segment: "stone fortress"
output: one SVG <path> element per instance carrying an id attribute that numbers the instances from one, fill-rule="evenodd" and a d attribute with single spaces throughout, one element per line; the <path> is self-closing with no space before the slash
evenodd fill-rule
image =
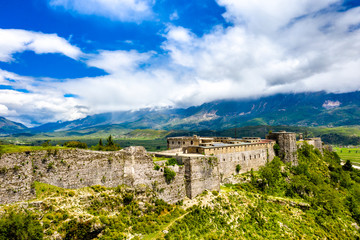
<path id="1" fill-rule="evenodd" d="M 257 170 L 277 155 L 285 162 L 297 163 L 297 147 L 303 143 L 302 137 L 297 143 L 295 133 L 283 132 L 269 133 L 266 139 L 262 139 L 254 137 L 235 138 L 225 137 L 172 137 L 167 139 L 168 151 L 148 153 L 143 147 L 131 147 L 115 152 L 104 152 L 75 149 L 61 149 L 57 150 L 3 154 L 0 159 L 0 204 L 4 204 L 31 199 L 35 197 L 32 182 L 37 181 L 65 188 L 78 188 L 96 185 L 102 185 L 108 187 L 115 187 L 119 185 L 126 185 L 139 195 L 144 194 L 150 191 L 157 197 L 170 203 L 174 203 L 187 197 L 194 198 L 205 190 L 220 190 L 220 184 L 231 181 L 232 176 L 252 170 Z M 156 162 L 152 161 L 154 157 L 175 158 L 179 165 L 171 166 L 165 166 L 166 160 Z M 171 168 L 176 174 L 174 179 L 170 182 L 166 182 L 164 175 L 165 167 Z M 322 143 L 320 138 L 305 140 L 310 144 L 322 151 Z"/>

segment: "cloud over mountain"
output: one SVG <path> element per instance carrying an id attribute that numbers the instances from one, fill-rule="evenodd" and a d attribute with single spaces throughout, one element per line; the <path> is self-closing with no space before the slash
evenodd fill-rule
<path id="1" fill-rule="evenodd" d="M 77 47 L 55 34 L 45 34 L 22 30 L 0 30 L 5 39 L 0 38 L 0 61 L 12 61 L 14 53 L 30 50 L 36 53 L 60 53 L 77 60 L 86 67 L 105 70 L 102 75 L 60 79 L 25 77 L 7 71 L 0 74 L 8 85 L 18 85 L 29 92 L 19 92 L 15 89 L 0 90 L 0 95 L 7 95 L 11 91 L 21 96 L 27 96 L 26 100 L 32 105 L 34 94 L 54 105 L 43 105 L 43 109 L 53 109 L 53 120 L 68 120 L 85 114 L 109 111 L 168 106 L 185 107 L 219 99 L 244 98 L 254 98 L 279 93 L 312 91 L 345 92 L 360 90 L 360 7 L 345 8 L 343 1 L 333 0 L 309 1 L 263 0 L 249 1 L 227 0 L 218 0 L 217 3 L 224 8 L 223 23 L 217 24 L 200 34 L 190 25 L 181 25 L 182 11 L 176 11 L 177 16 L 173 22 L 160 23 L 154 18 L 152 24 L 162 26 L 161 30 L 154 33 L 159 39 L 155 48 L 147 48 L 136 42 L 126 48 L 118 42 L 110 47 L 99 47 L 94 50 L 88 50 L 87 46 Z M 161 3 L 152 1 L 78 0 L 51 0 L 50 5 L 57 9 L 59 7 L 82 14 L 104 16 L 114 20 L 139 22 L 156 13 Z M 2 98 L 0 104 L 6 106 L 8 114 L 21 111 L 20 107 L 16 109 Z M 40 115 L 45 113 L 38 111 L 32 118 L 41 121 Z M 139 24 L 139 30 L 148 31 L 148 26 Z M 66 93 L 77 97 L 65 97 Z M 144 43 L 151 39 L 143 39 Z M 39 107 L 33 107 L 33 111 Z"/>

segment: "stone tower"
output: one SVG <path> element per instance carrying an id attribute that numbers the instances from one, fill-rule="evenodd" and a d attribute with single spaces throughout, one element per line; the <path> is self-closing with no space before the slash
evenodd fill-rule
<path id="1" fill-rule="evenodd" d="M 280 148 L 278 152 L 278 155 L 282 160 L 284 163 L 290 162 L 294 165 L 298 165 L 297 155 L 296 134 L 296 133 L 289 132 L 283 131 L 279 131 L 281 132 L 277 132 L 269 133 L 267 136 L 268 139 L 271 139 L 276 141 Z"/>

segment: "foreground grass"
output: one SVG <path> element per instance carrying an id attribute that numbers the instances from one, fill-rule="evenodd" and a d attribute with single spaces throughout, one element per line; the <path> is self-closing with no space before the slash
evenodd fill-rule
<path id="1" fill-rule="evenodd" d="M 215 192 L 205 192 L 195 199 L 191 200 L 185 200 L 182 205 L 170 205 L 160 201 L 151 201 L 144 204 L 135 198 L 126 202 L 126 188 L 106 188 L 99 186 L 74 190 L 68 190 L 41 183 L 35 183 L 34 187 L 37 194 L 37 199 L 26 204 L 16 204 L 5 206 L 0 206 L 0 212 L 23 211 L 24 206 L 39 225 L 44 239 L 51 239 L 57 236 L 66 239 L 92 239 L 88 236 L 95 236 L 99 239 L 127 239 L 131 237 L 135 239 L 331 239 L 348 239 L 355 238 L 360 236 L 350 216 L 345 215 L 341 218 L 327 222 L 319 222 L 315 211 L 311 209 L 308 203 L 294 200 L 286 197 L 265 196 L 257 192 L 251 191 L 241 184 L 224 186 L 219 194 Z"/>

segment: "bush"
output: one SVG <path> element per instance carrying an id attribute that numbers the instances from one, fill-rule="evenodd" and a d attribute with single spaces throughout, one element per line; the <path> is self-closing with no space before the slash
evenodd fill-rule
<path id="1" fill-rule="evenodd" d="M 117 151 L 121 149 L 119 145 L 115 143 L 111 135 L 107 138 L 107 142 L 104 147 L 101 138 L 96 146 L 92 146 L 91 148 L 92 150 L 103 151 Z"/>
<path id="2" fill-rule="evenodd" d="M 177 160 L 175 158 L 171 158 L 167 160 L 165 164 L 167 166 L 173 166 L 178 164 Z"/>
<path id="3" fill-rule="evenodd" d="M 346 162 L 342 167 L 343 170 L 348 171 L 352 171 L 353 169 L 352 165 L 350 160 L 347 160 Z"/>
<path id="4" fill-rule="evenodd" d="M 89 221 L 83 222 L 85 221 L 78 221 L 74 219 L 65 224 L 65 226 L 66 234 L 64 239 L 66 240 L 75 239 L 89 239 L 90 235 L 91 235 L 91 224 Z"/>
<path id="5" fill-rule="evenodd" d="M 241 167 L 238 163 L 236 166 L 236 172 L 239 173 L 241 169 Z"/>
<path id="6" fill-rule="evenodd" d="M 167 167 L 164 168 L 164 173 L 165 179 L 168 184 L 174 179 L 176 175 L 175 171 L 174 171 L 171 169 Z"/>
<path id="7" fill-rule="evenodd" d="M 50 162 L 47 166 L 47 170 L 49 171 L 53 169 L 54 169 L 54 162 Z"/>
<path id="8" fill-rule="evenodd" d="M 276 143 L 273 147 L 274 151 L 276 156 L 279 156 L 280 146 Z"/>
<path id="9" fill-rule="evenodd" d="M 160 168 L 160 166 L 156 164 L 154 167 L 155 168 L 153 169 L 158 171 Z"/>
<path id="10" fill-rule="evenodd" d="M 35 216 L 27 212 L 15 211 L 16 210 L 11 210 L 4 214 L 0 219 L 0 239 L 32 239 L 34 240 L 39 239 L 43 239 L 43 230 L 40 224 L 39 220 L 36 219 Z"/>
<path id="11" fill-rule="evenodd" d="M 123 198 L 123 203 L 124 205 L 128 205 L 133 201 L 134 197 L 135 196 L 131 193 L 126 193 Z"/>
<path id="12" fill-rule="evenodd" d="M 87 144 L 79 141 L 70 141 L 66 142 L 63 144 L 65 147 L 74 148 L 87 149 Z"/>

